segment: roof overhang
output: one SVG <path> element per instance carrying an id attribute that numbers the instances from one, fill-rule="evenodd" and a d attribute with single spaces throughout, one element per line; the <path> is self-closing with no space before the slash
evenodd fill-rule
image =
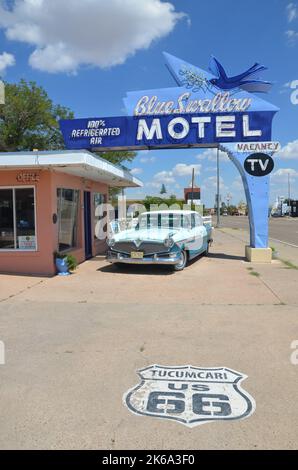
<path id="1" fill-rule="evenodd" d="M 115 187 L 142 187 L 143 183 L 129 172 L 95 155 L 88 151 L 64 151 L 42 152 L 24 152 L 0 153 L 0 170 L 27 169 L 40 170 L 45 169 L 57 171 L 91 180 L 105 183 L 110 186 Z"/>

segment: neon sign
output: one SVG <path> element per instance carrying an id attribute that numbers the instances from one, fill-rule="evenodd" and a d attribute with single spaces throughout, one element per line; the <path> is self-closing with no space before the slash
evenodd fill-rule
<path id="1" fill-rule="evenodd" d="M 267 93 L 273 84 L 256 76 L 267 69 L 263 65 L 257 63 L 242 73 L 232 76 L 228 74 L 220 62 L 212 56 L 208 72 L 165 52 L 166 64 L 172 76 L 176 82 L 176 86 L 154 90 L 144 90 L 128 92 L 124 99 L 127 116 L 111 117 L 96 116 L 84 119 L 64 120 L 60 124 L 67 149 L 85 149 L 101 151 L 118 150 L 135 150 L 161 148 L 181 148 L 207 146 L 217 146 L 227 153 L 239 171 L 243 182 L 249 209 L 250 225 L 250 248 L 268 248 L 268 239 L 269 173 L 272 169 L 271 155 L 279 150 L 280 144 L 272 141 L 272 120 L 279 109 L 254 93 Z M 267 152 L 267 156 L 257 158 L 255 162 L 246 158 L 253 153 Z"/>

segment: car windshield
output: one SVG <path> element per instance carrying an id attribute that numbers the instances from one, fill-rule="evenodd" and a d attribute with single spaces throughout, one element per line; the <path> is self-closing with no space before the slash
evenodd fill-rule
<path id="1" fill-rule="evenodd" d="M 191 228 L 191 221 L 189 216 L 184 214 L 168 213 L 152 213 L 150 214 L 144 214 L 139 217 L 139 221 L 135 229 L 161 228 Z"/>

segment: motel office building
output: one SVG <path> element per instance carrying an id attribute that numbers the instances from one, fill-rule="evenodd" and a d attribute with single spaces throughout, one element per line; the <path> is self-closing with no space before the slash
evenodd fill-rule
<path id="1" fill-rule="evenodd" d="M 108 187 L 137 187 L 143 184 L 128 172 L 87 151 L 60 151 L 58 152 L 30 152 L 0 153 L 0 272 L 4 273 L 50 275 L 55 275 L 54 253 L 58 251 L 67 254 L 72 253 L 79 263 L 96 255 L 104 253 L 106 248 L 105 239 L 97 239 L 95 230 L 101 216 L 100 204 L 108 201 Z"/>

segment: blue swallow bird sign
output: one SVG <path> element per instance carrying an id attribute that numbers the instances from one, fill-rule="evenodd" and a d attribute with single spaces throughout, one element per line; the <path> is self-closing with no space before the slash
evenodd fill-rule
<path id="1" fill-rule="evenodd" d="M 238 169 L 241 175 L 249 208 L 250 222 L 251 248 L 267 248 L 268 242 L 269 175 L 264 173 L 263 178 L 256 178 L 245 170 L 244 163 L 247 157 L 252 153 L 249 148 L 258 144 L 260 150 L 272 155 L 277 147 L 271 142 L 272 122 L 278 108 L 261 98 L 258 94 L 270 91 L 272 83 L 260 78 L 260 74 L 266 70 L 264 66 L 257 63 L 244 72 L 233 76 L 228 74 L 223 66 L 215 57 L 211 58 L 208 72 L 167 53 L 164 53 L 166 64 L 177 86 L 154 90 L 147 90 L 128 92 L 124 100 L 127 116 L 111 117 L 98 116 L 84 119 L 62 120 L 60 124 L 66 147 L 70 149 L 87 149 L 101 151 L 204 147 L 218 147 L 227 153 Z"/>
<path id="2" fill-rule="evenodd" d="M 112 117 L 98 117 L 61 121 L 61 127 L 67 148 L 72 149 L 84 148 L 101 150 L 116 149 L 137 149 L 179 147 L 188 147 L 204 145 L 217 145 L 221 143 L 240 142 L 271 141 L 272 120 L 278 108 L 247 91 L 266 92 L 271 86 L 270 82 L 251 79 L 266 68 L 257 64 L 238 76 L 229 77 L 218 60 L 212 57 L 210 64 L 211 73 L 194 66 L 165 52 L 166 64 L 178 86 L 163 89 L 128 92 L 124 100 L 128 116 Z"/>
<path id="3" fill-rule="evenodd" d="M 214 421 L 229 421 L 243 419 L 248 417 L 255 411 L 255 401 L 241 386 L 241 382 L 248 377 L 243 374 L 224 367 L 218 368 L 206 368 L 194 367 L 190 365 L 186 366 L 173 367 L 154 365 L 137 371 L 142 382 L 126 393 L 123 398 L 124 405 L 133 413 L 140 415 L 176 421 L 189 427 L 193 427 L 202 424 Z"/>

